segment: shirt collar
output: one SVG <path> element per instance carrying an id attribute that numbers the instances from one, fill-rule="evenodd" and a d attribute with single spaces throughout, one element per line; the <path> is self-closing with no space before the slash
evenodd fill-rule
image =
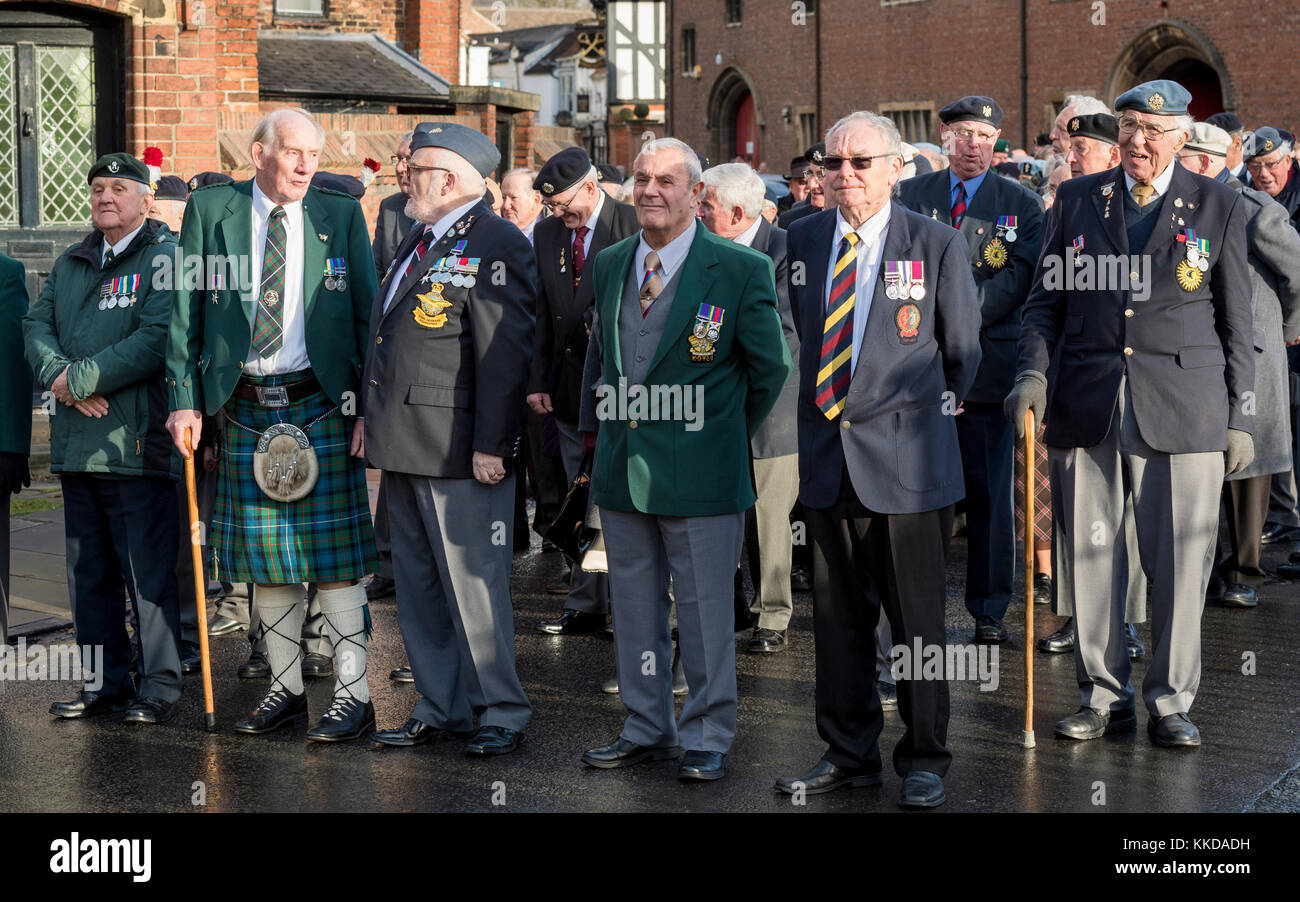
<path id="1" fill-rule="evenodd" d="M 432 225 L 433 233 L 434 242 L 441 240 L 444 236 L 460 218 L 479 202 L 479 198 L 476 197 L 445 215 Z"/>
<path id="2" fill-rule="evenodd" d="M 761 216 L 755 218 L 754 222 L 743 232 L 732 239 L 735 243 L 748 247 L 752 246 L 763 219 Z"/>
<path id="3" fill-rule="evenodd" d="M 680 265 L 688 254 L 696 232 L 696 221 L 692 220 L 691 224 L 681 233 L 657 251 L 660 262 L 661 278 L 665 284 L 670 280 Z M 644 233 L 640 232 L 636 256 L 639 269 L 644 273 L 646 256 L 652 249 L 645 240 Z"/>
<path id="4" fill-rule="evenodd" d="M 1176 159 L 1171 159 L 1165 170 L 1151 182 L 1155 190 L 1153 197 L 1161 197 L 1168 192 L 1174 174 L 1173 169 L 1177 164 Z M 1132 189 L 1136 182 L 1127 171 L 1123 171 L 1127 190 L 1131 193 Z"/>
<path id="5" fill-rule="evenodd" d="M 606 198 L 606 193 L 598 187 L 599 195 L 597 203 L 593 211 L 588 219 L 584 224 L 590 231 L 594 231 L 599 220 L 600 213 Z"/>
<path id="6" fill-rule="evenodd" d="M 142 221 L 140 225 L 116 243 L 111 245 L 108 242 L 106 238 L 102 238 L 101 257 L 101 261 L 106 252 L 111 248 L 115 257 L 120 257 L 143 228 L 147 219 Z"/>
<path id="7" fill-rule="evenodd" d="M 836 207 L 836 238 L 841 239 L 850 233 L 856 231 L 866 248 L 873 247 L 878 241 L 889 221 L 892 210 L 892 201 L 887 201 L 885 205 L 855 230 L 849 225 L 840 208 Z M 836 248 L 840 244 L 837 239 Z"/>
<path id="8" fill-rule="evenodd" d="M 956 185 L 959 181 L 965 186 L 967 203 L 971 200 L 988 174 L 989 170 L 986 170 L 979 175 L 970 179 L 959 179 L 950 167 L 948 170 L 950 177 L 949 192 L 951 197 Z"/>
<path id="9" fill-rule="evenodd" d="M 288 214 L 297 210 L 301 207 L 301 200 L 286 204 L 277 204 L 264 194 L 254 178 L 252 182 L 252 196 L 254 210 L 260 219 L 264 221 L 269 220 L 271 213 L 276 206 L 280 206 L 284 208 L 288 220 Z"/>

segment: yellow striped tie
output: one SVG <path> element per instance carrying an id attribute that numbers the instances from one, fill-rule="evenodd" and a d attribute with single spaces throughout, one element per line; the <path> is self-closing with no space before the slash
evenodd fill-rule
<path id="1" fill-rule="evenodd" d="M 815 399 L 817 406 L 829 420 L 833 420 L 841 414 L 845 405 L 851 373 L 853 330 L 853 311 L 855 304 L 857 244 L 861 238 L 854 232 L 849 232 L 841 241 L 839 254 L 833 272 L 829 301 L 827 306 Z"/>

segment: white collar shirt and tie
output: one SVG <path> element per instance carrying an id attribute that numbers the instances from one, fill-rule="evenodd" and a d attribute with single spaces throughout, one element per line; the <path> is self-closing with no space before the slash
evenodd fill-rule
<path id="1" fill-rule="evenodd" d="M 1151 184 L 1154 191 L 1147 204 L 1158 201 L 1169 190 L 1173 176 L 1175 163 L 1171 162 L 1162 173 L 1152 180 Z M 1131 196 L 1134 187 L 1138 182 L 1125 171 L 1124 176 L 1126 187 Z"/>
<path id="2" fill-rule="evenodd" d="M 758 231 L 763 221 L 761 216 L 755 219 L 746 230 L 733 238 L 733 242 L 748 247 L 752 247 Z"/>
<path id="3" fill-rule="evenodd" d="M 606 195 L 604 191 L 600 190 L 597 204 L 588 219 L 583 225 L 587 230 L 583 237 L 584 260 L 589 259 L 595 229 L 599 219 L 600 213 L 606 200 Z M 576 234 L 576 230 L 570 230 L 571 240 Z"/>
<path id="4" fill-rule="evenodd" d="M 430 250 L 469 210 L 479 203 L 479 199 L 475 198 L 447 213 L 431 226 L 424 224 L 424 232 L 432 236 L 428 246 Z M 403 281 L 407 269 L 415 259 L 415 249 L 393 267 L 393 274 L 383 308 L 385 314 L 396 298 L 396 293 Z M 417 228 L 422 224 L 416 223 Z"/>
<path id="5" fill-rule="evenodd" d="M 101 254 L 101 268 L 105 268 L 113 262 L 105 258 L 111 249 L 114 258 L 120 257 L 143 228 L 144 222 L 139 226 L 117 242 L 110 245 L 106 238 L 102 239 Z"/>
<path id="6" fill-rule="evenodd" d="M 829 307 L 835 267 L 844 237 L 855 230 L 860 240 L 856 247 L 856 261 L 855 298 L 852 312 L 853 324 L 851 370 L 856 370 L 876 282 L 879 274 L 892 208 L 892 201 L 887 201 L 884 207 L 854 230 L 844 218 L 842 213 L 837 207 L 834 239 L 830 248 L 823 299 L 824 309 Z"/>
<path id="7" fill-rule="evenodd" d="M 278 206 L 284 209 L 285 241 L 284 293 L 281 301 L 283 340 L 279 349 L 267 357 L 262 357 L 255 348 L 251 348 L 242 371 L 248 375 L 259 376 L 290 373 L 308 369 L 310 364 L 305 345 L 304 252 L 303 211 L 301 201 L 278 205 L 265 195 L 254 179 L 252 187 L 252 231 L 251 288 L 255 296 L 260 298 L 263 265 L 268 226 L 272 212 Z"/>

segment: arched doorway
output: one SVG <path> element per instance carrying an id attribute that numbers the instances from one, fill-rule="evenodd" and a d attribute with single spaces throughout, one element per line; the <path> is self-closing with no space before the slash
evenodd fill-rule
<path id="1" fill-rule="evenodd" d="M 746 159 L 754 168 L 758 168 L 762 158 L 761 138 L 763 127 L 761 107 L 750 79 L 743 71 L 735 67 L 729 67 L 718 76 L 710 93 L 708 108 L 709 146 L 708 155 L 711 164 L 730 162 L 736 156 Z"/>
<path id="2" fill-rule="evenodd" d="M 1112 100 L 1133 86 L 1149 80 L 1167 78 L 1182 84 L 1193 96 L 1188 112 L 1199 121 L 1217 112 L 1235 107 L 1235 101 L 1222 56 L 1209 39 L 1191 26 L 1174 22 L 1165 22 L 1152 27 L 1137 37 L 1120 55 L 1108 83 L 1107 98 Z"/>

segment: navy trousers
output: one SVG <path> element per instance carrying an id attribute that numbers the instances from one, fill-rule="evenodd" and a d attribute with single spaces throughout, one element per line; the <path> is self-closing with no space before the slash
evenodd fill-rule
<path id="1" fill-rule="evenodd" d="M 965 482 L 968 553 L 965 604 L 972 616 L 1004 617 L 1010 603 L 1015 562 L 1015 530 L 1013 508 L 1014 427 L 1006 418 L 1001 405 L 966 401 L 963 412 L 956 419 Z"/>

